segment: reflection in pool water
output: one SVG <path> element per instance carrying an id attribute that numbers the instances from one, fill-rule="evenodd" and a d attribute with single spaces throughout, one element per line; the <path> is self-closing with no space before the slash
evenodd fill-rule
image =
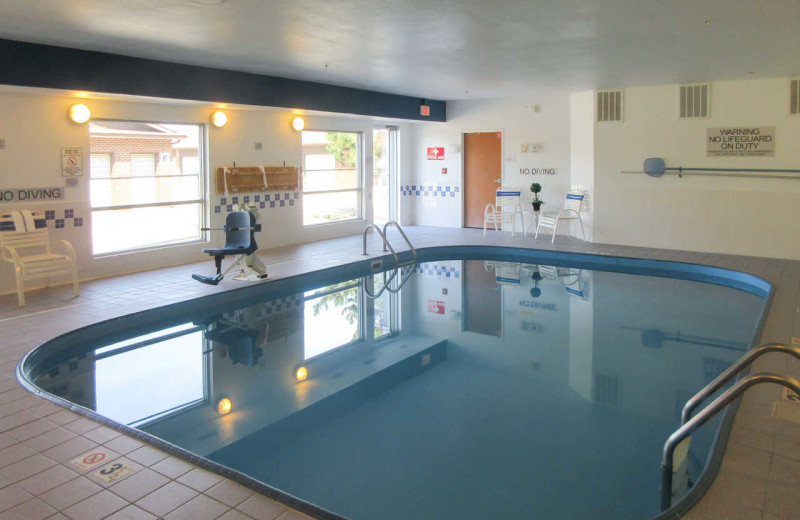
<path id="1" fill-rule="evenodd" d="M 369 274 L 354 280 L 332 280 L 320 287 L 298 287 L 296 294 L 237 308 L 207 308 L 185 317 L 184 323 L 138 331 L 123 341 L 98 339 L 68 358 L 45 360 L 34 369 L 39 387 L 235 469 L 316 505 L 352 519 L 530 518 L 547 519 L 642 519 L 658 514 L 659 459 L 664 440 L 677 427 L 682 404 L 747 349 L 764 302 L 761 296 L 728 287 L 686 280 L 496 260 L 452 260 L 418 265 L 400 291 L 401 275 L 383 291 L 384 276 Z M 717 422 L 704 427 L 693 437 L 686 483 L 696 480 L 706 463 Z"/>

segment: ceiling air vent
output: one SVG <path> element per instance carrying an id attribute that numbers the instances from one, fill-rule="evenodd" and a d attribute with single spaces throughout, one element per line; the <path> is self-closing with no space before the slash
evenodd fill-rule
<path id="1" fill-rule="evenodd" d="M 697 84 L 695 85 L 683 85 L 679 87 L 679 119 L 705 119 L 709 117 L 709 102 L 710 84 Z"/>
<path id="2" fill-rule="evenodd" d="M 623 119 L 623 90 L 607 90 L 597 92 L 597 107 L 596 122 L 621 122 Z"/>
<path id="3" fill-rule="evenodd" d="M 790 115 L 800 115 L 800 79 L 791 79 L 790 82 Z"/>

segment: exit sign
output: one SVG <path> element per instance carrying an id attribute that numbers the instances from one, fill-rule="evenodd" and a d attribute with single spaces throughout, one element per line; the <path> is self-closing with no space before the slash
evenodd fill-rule
<path id="1" fill-rule="evenodd" d="M 420 105 L 420 115 L 423 116 L 430 116 L 430 106 L 426 105 Z"/>

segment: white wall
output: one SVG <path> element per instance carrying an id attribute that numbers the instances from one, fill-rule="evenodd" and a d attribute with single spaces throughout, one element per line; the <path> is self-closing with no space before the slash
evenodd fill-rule
<path id="1" fill-rule="evenodd" d="M 462 133 L 478 131 L 495 131 L 503 133 L 503 184 L 523 187 L 528 201 L 533 195 L 527 190 L 532 182 L 539 182 L 544 187 L 540 197 L 548 203 L 561 205 L 570 184 L 570 98 L 568 94 L 554 94 L 545 96 L 536 96 L 526 100 L 485 100 L 448 102 L 448 121 L 444 123 L 430 123 L 411 125 L 411 147 L 412 151 L 411 170 L 404 173 L 400 184 L 415 186 L 441 186 L 459 190 L 455 197 L 417 194 L 401 196 L 407 206 L 413 208 L 413 223 L 420 225 L 432 225 L 461 228 L 463 197 L 463 156 L 461 152 Z M 557 175 L 526 175 L 519 172 L 525 168 L 557 168 Z M 427 160 L 427 147 L 445 147 L 445 160 Z M 536 153 L 520 153 L 521 143 L 540 143 L 543 151 Z M 526 107 L 539 104 L 541 111 L 537 113 L 526 111 Z M 441 168 L 447 168 L 447 175 L 441 173 Z"/>
<path id="2" fill-rule="evenodd" d="M 65 209 L 74 209 L 76 217 L 84 217 L 84 227 L 74 227 L 69 220 L 65 228 L 56 230 L 50 222 L 51 241 L 66 239 L 75 247 L 79 262 L 80 277 L 84 279 L 208 259 L 201 251 L 209 244 L 195 244 L 95 258 L 92 253 L 88 179 L 89 153 L 88 125 L 77 125 L 67 121 L 66 110 L 77 98 L 40 89 L 15 89 L 0 91 L 0 139 L 6 139 L 6 149 L 0 151 L 0 188 L 23 188 L 65 186 L 61 172 L 60 151 L 62 147 L 82 147 L 84 157 L 84 173 L 79 187 L 66 189 L 66 200 L 37 203 L 2 204 L 0 209 L 20 209 L 55 210 L 57 218 L 63 218 Z M 301 156 L 300 134 L 290 130 L 291 111 L 279 108 L 226 108 L 230 120 L 223 129 L 207 127 L 208 169 L 212 173 L 218 166 L 241 165 L 279 165 L 300 166 Z M 371 215 L 372 128 L 377 123 L 369 118 L 305 116 L 307 129 L 361 131 L 364 135 L 364 171 L 368 172 L 364 186 L 363 220 L 304 228 L 302 224 L 302 197 L 282 208 L 261 209 L 262 232 L 256 237 L 261 248 L 318 240 L 360 232 Z M 111 119 L 197 123 L 207 123 L 211 106 L 179 102 L 146 102 L 142 100 L 109 100 L 85 99 L 94 119 Z M 214 209 L 223 195 L 216 193 L 213 183 L 209 192 L 209 206 L 212 226 L 221 226 L 227 209 L 215 214 Z M 0 264 L 0 294 L 15 291 L 12 266 Z M 211 241 L 218 244 L 223 237 L 213 233 Z M 255 150 L 255 142 L 263 143 L 263 150 Z M 402 133 L 407 125 L 400 125 Z"/>
<path id="3" fill-rule="evenodd" d="M 592 208 L 594 201 L 594 179 L 595 175 L 594 158 L 594 91 L 571 94 L 570 129 L 570 139 L 571 185 L 582 186 L 585 193 L 582 215 L 587 240 L 593 241 L 593 215 Z"/>
<path id="4" fill-rule="evenodd" d="M 594 161 L 595 185 L 594 239 L 598 242 L 796 259 L 800 257 L 800 184 L 797 180 L 688 177 L 666 176 L 656 179 L 644 175 L 620 174 L 619 170 L 640 170 L 646 157 L 663 157 L 668 167 L 800 168 L 800 118 L 788 115 L 788 81 L 785 77 L 744 81 L 714 82 L 711 86 L 711 113 L 709 119 L 680 121 L 677 117 L 678 85 L 672 85 L 625 89 L 625 121 L 621 123 L 600 123 L 595 125 Z M 734 126 L 775 126 L 775 156 L 762 158 L 746 157 L 706 157 L 706 128 Z"/>

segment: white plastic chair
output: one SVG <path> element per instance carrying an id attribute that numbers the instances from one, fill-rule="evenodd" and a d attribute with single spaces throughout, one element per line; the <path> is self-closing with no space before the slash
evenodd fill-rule
<path id="1" fill-rule="evenodd" d="M 53 249 L 62 246 L 66 254 L 55 253 L 51 248 L 45 217 L 42 212 L 20 211 L 5 211 L 0 214 L 0 252 L 3 260 L 14 264 L 19 304 L 20 308 L 25 305 L 24 281 L 46 278 L 57 275 L 71 275 L 75 297 L 79 295 L 78 277 L 76 257 L 72 245 L 65 240 L 58 240 L 53 245 Z"/>
<path id="2" fill-rule="evenodd" d="M 521 192 L 521 188 L 501 187 L 496 190 L 496 200 L 494 205 L 490 203 L 485 206 L 484 219 L 483 234 L 486 235 L 487 224 L 494 224 L 495 230 L 499 230 L 498 225 L 508 222 L 512 223 L 512 237 L 515 237 L 516 223 L 516 218 L 518 214 L 524 231 L 524 223 L 522 211 L 520 206 Z"/>
<path id="3" fill-rule="evenodd" d="M 579 223 L 583 239 L 586 240 L 582 220 L 580 214 L 581 208 L 584 198 L 584 193 L 579 191 L 569 191 L 566 196 L 566 200 L 563 209 L 557 208 L 548 208 L 540 214 L 535 237 L 538 238 L 539 231 L 542 227 L 552 229 L 552 236 L 551 243 L 554 243 L 555 238 L 559 222 L 565 221 L 569 224 L 575 220 Z"/>

